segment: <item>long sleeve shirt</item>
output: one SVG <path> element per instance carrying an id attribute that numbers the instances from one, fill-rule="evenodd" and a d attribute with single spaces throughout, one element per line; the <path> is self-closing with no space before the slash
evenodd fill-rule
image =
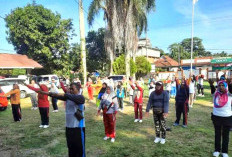
<path id="1" fill-rule="evenodd" d="M 115 96 L 111 98 L 108 98 L 108 95 L 105 93 L 103 96 L 99 106 L 98 111 L 100 111 L 100 110 L 105 108 L 105 107 L 109 110 L 105 113 L 107 114 L 110 114 L 117 113 L 118 109 L 118 102 L 116 97 Z"/>
<path id="2" fill-rule="evenodd" d="M 134 91 L 134 94 L 137 94 L 133 96 L 135 96 L 134 101 L 134 102 L 141 103 L 139 104 L 143 103 L 143 90 L 139 85 L 135 86 L 138 88 L 136 89 L 132 84 L 131 87 Z"/>
<path id="3" fill-rule="evenodd" d="M 38 107 L 44 108 L 47 107 L 45 108 L 49 107 L 49 103 L 48 96 L 40 93 L 38 93 Z M 28 88 L 36 92 L 40 91 L 41 89 L 40 88 L 36 88 L 29 85 L 27 85 Z"/>
<path id="4" fill-rule="evenodd" d="M 16 105 L 20 104 L 20 90 L 18 89 L 14 89 L 4 95 L 6 98 L 9 94 L 11 96 L 10 99 L 11 104 L 15 104 Z"/>
<path id="5" fill-rule="evenodd" d="M 75 113 L 79 108 L 82 112 L 82 116 L 84 116 L 84 112 L 85 106 L 84 107 L 85 99 L 83 96 L 84 95 L 74 94 L 67 93 L 63 96 L 51 96 L 61 100 L 66 101 L 66 108 L 65 113 L 66 123 L 66 127 L 71 128 L 78 128 L 85 127 L 85 118 L 84 118 L 79 121 L 75 116 Z"/>
<path id="6" fill-rule="evenodd" d="M 148 103 L 146 108 L 146 112 L 149 112 L 150 108 L 159 108 L 163 109 L 164 113 L 168 113 L 169 107 L 169 94 L 165 91 L 164 91 L 159 95 L 156 94 L 154 90 L 154 93 L 153 91 L 149 97 Z"/>

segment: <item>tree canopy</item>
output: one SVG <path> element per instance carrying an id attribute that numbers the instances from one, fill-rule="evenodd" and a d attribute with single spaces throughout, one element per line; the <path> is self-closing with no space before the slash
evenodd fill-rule
<path id="1" fill-rule="evenodd" d="M 147 57 L 141 56 L 137 57 L 136 56 L 136 60 L 135 62 L 137 69 L 136 76 L 137 78 L 145 76 L 149 73 L 150 73 L 151 69 L 151 65 L 150 62 L 145 58 Z"/>
<path id="2" fill-rule="evenodd" d="M 87 57 L 87 68 L 89 72 L 100 71 L 102 72 L 105 71 L 108 73 L 109 73 L 109 69 L 106 68 L 110 66 L 109 65 L 110 63 L 108 55 L 105 50 L 104 43 L 105 28 L 99 28 L 98 31 L 92 31 L 88 32 L 88 34 L 86 38 Z"/>
<path id="3" fill-rule="evenodd" d="M 126 65 L 125 64 L 125 55 L 123 54 L 121 55 L 117 58 L 116 59 L 113 63 L 113 68 L 114 74 L 123 75 L 127 74 L 126 73 L 126 68 L 125 70 Z M 137 68 L 133 60 L 134 59 L 130 59 L 130 68 L 131 66 L 130 73 L 132 74 L 136 73 L 137 69 Z"/>
<path id="4" fill-rule="evenodd" d="M 191 57 L 191 38 L 187 38 L 178 43 L 174 43 L 170 45 L 168 49 L 169 49 L 170 53 L 169 56 L 175 60 L 179 61 L 178 60 L 178 54 L 180 51 L 180 59 L 190 59 Z M 212 55 L 211 52 L 205 50 L 205 49 L 202 43 L 202 39 L 198 38 L 199 37 L 194 37 L 193 40 L 193 58 L 196 57 L 206 56 L 210 56 Z"/>
<path id="5" fill-rule="evenodd" d="M 45 8 L 41 5 L 29 4 L 22 8 L 18 8 L 14 9 L 11 13 L 7 15 L 5 19 L 6 23 L 8 37 L 7 38 L 9 43 L 13 44 L 14 48 L 18 54 L 24 54 L 33 59 L 37 61 L 44 66 L 43 73 L 50 73 L 62 69 L 69 64 L 67 60 L 67 54 L 66 54 L 70 47 L 69 42 L 69 38 L 71 37 L 73 29 L 71 19 L 61 19 L 61 15 L 57 13 L 54 13 L 50 10 Z"/>

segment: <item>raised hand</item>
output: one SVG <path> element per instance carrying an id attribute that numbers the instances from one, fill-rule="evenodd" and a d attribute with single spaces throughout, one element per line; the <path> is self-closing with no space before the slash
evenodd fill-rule
<path id="1" fill-rule="evenodd" d="M 213 85 L 214 81 L 211 79 L 208 80 L 208 81 L 210 85 Z"/>

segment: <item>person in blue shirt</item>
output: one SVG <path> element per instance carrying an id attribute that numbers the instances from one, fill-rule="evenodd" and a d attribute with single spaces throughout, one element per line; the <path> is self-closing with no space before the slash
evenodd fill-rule
<path id="1" fill-rule="evenodd" d="M 122 110 L 123 112 L 123 101 L 125 93 L 125 88 L 124 90 L 122 81 L 119 81 L 117 86 L 116 89 L 117 97 L 119 105 L 119 110 Z"/>

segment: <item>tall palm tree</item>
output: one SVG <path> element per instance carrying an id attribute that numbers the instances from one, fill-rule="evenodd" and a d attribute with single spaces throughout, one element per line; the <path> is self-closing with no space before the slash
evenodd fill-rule
<path id="1" fill-rule="evenodd" d="M 104 11 L 104 18 L 107 22 L 105 40 L 105 47 L 107 51 L 110 55 L 111 64 L 112 66 L 113 58 L 116 47 L 120 50 L 124 47 L 126 52 L 125 56 L 126 72 L 126 76 L 129 77 L 130 75 L 130 66 L 129 62 L 130 58 L 137 49 L 138 36 L 140 36 L 143 31 L 147 31 L 147 13 L 155 9 L 155 0 L 119 0 L 121 1 L 115 0 L 93 0 L 89 8 L 88 21 L 91 26 L 95 17 L 99 13 L 101 9 Z"/>

